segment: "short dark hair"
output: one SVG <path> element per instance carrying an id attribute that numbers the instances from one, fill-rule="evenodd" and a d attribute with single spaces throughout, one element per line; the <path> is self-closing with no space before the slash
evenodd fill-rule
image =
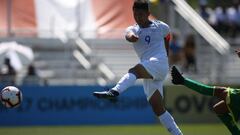
<path id="1" fill-rule="evenodd" d="M 134 11 L 134 9 L 138 9 L 147 10 L 148 12 L 149 8 L 149 1 L 147 0 L 134 0 L 133 9 Z"/>

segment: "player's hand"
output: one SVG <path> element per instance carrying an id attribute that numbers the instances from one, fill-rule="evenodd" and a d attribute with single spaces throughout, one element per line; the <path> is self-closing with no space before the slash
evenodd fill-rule
<path id="1" fill-rule="evenodd" d="M 181 73 L 180 73 L 176 67 L 177 66 L 173 66 L 171 72 L 172 79 L 172 83 L 176 85 L 183 85 L 184 83 L 184 78 Z"/>
<path id="2" fill-rule="evenodd" d="M 240 59 L 240 48 L 236 49 L 235 51 Z"/>
<path id="3" fill-rule="evenodd" d="M 127 41 L 132 42 L 137 42 L 139 38 L 139 37 L 132 32 L 128 32 L 130 33 L 127 33 L 126 37 L 125 37 Z"/>

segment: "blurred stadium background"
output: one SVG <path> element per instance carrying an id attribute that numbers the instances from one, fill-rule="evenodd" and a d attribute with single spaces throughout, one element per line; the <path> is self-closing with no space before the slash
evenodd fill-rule
<path id="1" fill-rule="evenodd" d="M 168 134 L 166 130 L 161 126 L 151 111 L 143 92 L 140 81 L 120 97 L 119 102 L 115 103 L 95 99 L 92 95 L 92 91 L 109 88 L 116 83 L 127 70 L 138 62 L 137 58 L 130 44 L 125 41 L 123 37 L 125 28 L 135 23 L 131 12 L 132 0 L 23 0 L 0 0 L 0 48 L 1 88 L 10 85 L 17 85 L 23 92 L 24 100 L 20 107 L 9 110 L 0 105 L 0 134 L 11 135 L 27 135 L 33 134 L 59 135 L 63 134 L 76 135 L 118 135 Z M 239 59 L 234 52 L 234 49 L 239 48 L 240 36 L 239 38 L 240 18 L 239 1 L 233 0 L 229 1 L 201 0 L 151 0 L 152 16 L 169 24 L 175 37 L 172 41 L 172 46 L 170 54 L 170 62 L 180 68 L 186 76 L 208 84 L 238 87 L 240 78 L 239 71 L 240 64 Z M 166 105 L 179 124 L 185 135 L 225 135 L 229 133 L 212 112 L 211 107 L 215 99 L 197 94 L 184 87 L 174 86 L 170 83 L 171 79 L 168 75 L 164 85 Z M 191 60 L 187 61 L 185 57 L 186 53 L 191 54 Z M 6 58 L 10 58 L 10 64 L 6 64 Z M 14 50 L 7 46 L 14 46 Z M 190 50 L 187 46 L 190 41 Z"/>

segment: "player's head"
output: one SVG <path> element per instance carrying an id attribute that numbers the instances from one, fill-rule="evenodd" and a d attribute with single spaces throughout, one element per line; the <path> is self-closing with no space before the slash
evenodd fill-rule
<path id="1" fill-rule="evenodd" d="M 145 10 L 147 13 L 149 10 L 149 1 L 147 0 L 134 0 L 133 6 L 133 10 L 137 9 L 141 10 Z"/>
<path id="2" fill-rule="evenodd" d="M 135 21 L 140 25 L 140 26 L 145 24 L 148 23 L 149 19 L 148 21 L 148 16 L 150 15 L 149 8 L 149 1 L 147 0 L 134 0 L 133 9 L 133 13 Z"/>

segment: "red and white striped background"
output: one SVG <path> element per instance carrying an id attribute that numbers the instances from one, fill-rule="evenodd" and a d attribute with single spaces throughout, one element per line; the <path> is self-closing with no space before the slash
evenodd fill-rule
<path id="1" fill-rule="evenodd" d="M 113 38 L 118 38 L 122 35 L 124 30 L 127 26 L 135 23 L 132 14 L 132 4 L 133 0 L 12 0 L 11 21 L 11 30 L 14 35 L 19 36 L 51 36 L 52 33 L 56 35 L 60 32 L 81 32 L 82 36 L 88 37 Z M 6 37 L 8 32 L 7 5 L 7 0 L 0 0 L 0 37 Z"/>

